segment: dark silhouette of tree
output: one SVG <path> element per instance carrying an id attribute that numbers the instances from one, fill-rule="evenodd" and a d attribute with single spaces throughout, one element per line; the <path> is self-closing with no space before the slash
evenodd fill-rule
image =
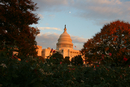
<path id="1" fill-rule="evenodd" d="M 45 58 L 41 56 L 38 56 L 39 60 L 39 62 L 45 63 L 43 62 L 45 62 Z"/>
<path id="2" fill-rule="evenodd" d="M 83 60 L 81 56 L 82 55 L 77 55 L 79 56 L 75 56 L 75 57 L 71 59 L 71 64 L 74 65 L 83 65 Z"/>
<path id="3" fill-rule="evenodd" d="M 5 45 L 6 46 L 10 47 L 18 48 L 19 55 L 25 55 L 30 54 L 28 55 L 36 56 L 36 43 L 35 38 L 38 33 L 39 35 L 39 30 L 36 28 L 30 26 L 30 25 L 35 24 L 36 24 L 39 19 L 32 11 L 35 11 L 37 8 L 35 3 L 30 0 L 1 0 L 0 3 L 0 35 L 0 43 L 1 47 L 0 49 L 3 49 Z"/>
<path id="4" fill-rule="evenodd" d="M 70 57 L 65 57 L 63 60 L 64 65 L 65 64 L 69 64 L 68 65 L 70 64 L 70 59 L 69 61 Z"/>
<path id="5" fill-rule="evenodd" d="M 63 55 L 61 53 L 57 52 L 53 54 L 50 58 L 50 63 L 57 64 L 62 64 L 63 60 Z"/>
<path id="6" fill-rule="evenodd" d="M 109 59 L 109 62 L 113 62 L 115 66 L 124 66 L 128 64 L 126 60 L 128 60 L 130 59 L 130 43 L 129 45 L 130 41 L 130 24 L 128 23 L 126 23 L 122 21 L 117 20 L 119 21 L 111 22 L 110 24 L 104 25 L 104 26 L 101 30 L 101 32 L 96 34 L 92 39 L 90 39 L 85 43 L 84 44 L 83 49 L 81 51 L 83 55 L 84 53 L 87 58 L 88 56 L 88 59 L 94 62 L 95 61 L 99 61 L 99 60 L 101 61 L 99 62 L 106 63 L 102 61 L 101 60 Z M 124 59 L 125 57 L 126 59 L 125 61 Z M 110 59 L 111 57 L 113 59 Z M 108 60 L 107 61 L 108 63 Z"/>

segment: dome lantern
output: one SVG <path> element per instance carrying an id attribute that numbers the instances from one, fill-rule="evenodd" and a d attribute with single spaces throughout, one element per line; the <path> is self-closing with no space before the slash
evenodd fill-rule
<path id="1" fill-rule="evenodd" d="M 64 32 L 66 32 L 67 31 L 66 26 L 65 24 Z"/>

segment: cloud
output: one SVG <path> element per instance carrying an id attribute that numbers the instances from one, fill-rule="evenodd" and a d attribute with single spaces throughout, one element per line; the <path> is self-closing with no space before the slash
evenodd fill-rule
<path id="1" fill-rule="evenodd" d="M 64 6 L 68 5 L 68 0 L 35 0 L 37 1 L 33 0 L 36 4 L 37 2 L 38 8 L 39 6 L 39 11 L 42 11 L 40 10 L 45 11 L 60 11 L 63 9 L 61 7 Z M 60 6 L 60 9 L 59 7 Z"/>
<path id="2" fill-rule="evenodd" d="M 71 36 L 71 38 L 74 44 L 75 43 L 83 43 L 87 41 L 87 39 L 81 37 L 75 36 Z"/>
<path id="3" fill-rule="evenodd" d="M 117 19 L 122 20 L 130 22 L 130 15 L 129 17 L 130 13 L 130 1 L 128 0 L 37 0 L 34 2 L 38 3 L 38 8 L 39 6 L 40 11 L 57 12 L 64 11 L 68 9 L 69 8 L 74 10 L 78 13 L 72 14 L 77 16 L 83 18 L 87 20 L 91 20 L 95 21 L 96 25 L 97 23 L 99 24 L 103 23 L 103 21 L 106 21 L 119 20 Z M 99 21 L 102 23 L 98 23 Z"/>
<path id="4" fill-rule="evenodd" d="M 106 21 L 110 20 L 108 21 L 115 20 L 119 20 L 117 19 L 129 21 L 130 7 L 129 8 L 130 1 L 123 2 L 122 0 L 122 2 L 119 0 L 84 0 L 81 2 L 82 1 L 78 1 L 76 5 L 74 5 L 74 7 L 80 10 L 82 10 L 82 13 L 81 11 L 78 15 L 77 13 L 78 16 L 86 19 L 86 20 L 90 19 L 95 21 L 97 22 L 101 20 L 101 21 L 108 20 Z"/>
<path id="5" fill-rule="evenodd" d="M 44 18 L 42 14 L 38 14 L 38 17 L 43 18 Z"/>
<path id="6" fill-rule="evenodd" d="M 100 21 L 94 23 L 97 25 L 102 25 L 103 26 L 110 23 L 111 22 L 116 20 L 98 20 Z"/>
<path id="7" fill-rule="evenodd" d="M 43 47 L 41 48 L 47 48 L 48 47 L 56 49 L 56 44 L 58 41 L 60 34 L 54 33 L 43 33 L 39 34 L 36 38 L 37 44 L 41 46 Z M 87 40 L 87 39 L 81 37 L 75 36 L 71 36 L 72 41 L 74 46 L 73 48 L 77 50 L 80 50 L 83 46 L 84 42 L 88 41 Z M 75 47 L 76 45 L 76 49 Z"/>
<path id="8" fill-rule="evenodd" d="M 54 19 L 55 15 L 49 15 L 49 17 L 53 17 Z"/>
<path id="9" fill-rule="evenodd" d="M 52 14 L 47 16 L 49 16 L 49 19 L 50 17 L 52 21 L 55 17 L 55 16 L 56 15 Z"/>
<path id="10" fill-rule="evenodd" d="M 47 29 L 51 30 L 55 30 L 62 31 L 60 28 L 50 27 L 38 27 L 38 29 L 43 30 Z"/>
<path id="11" fill-rule="evenodd" d="M 59 34 L 55 33 L 43 33 L 45 34 L 41 34 L 36 37 L 37 44 L 41 46 L 43 47 L 41 48 L 48 48 L 46 47 L 56 48 L 56 44 L 59 36 Z"/>
<path id="12" fill-rule="evenodd" d="M 73 48 L 77 50 L 81 50 L 82 49 L 84 44 L 88 39 L 76 36 L 71 36 L 72 42 L 73 44 Z"/>
<path id="13" fill-rule="evenodd" d="M 121 1 L 119 0 L 97 0 L 99 1 L 95 0 L 87 0 L 87 2 L 100 4 L 112 4 L 110 5 L 115 4 L 121 4 Z"/>

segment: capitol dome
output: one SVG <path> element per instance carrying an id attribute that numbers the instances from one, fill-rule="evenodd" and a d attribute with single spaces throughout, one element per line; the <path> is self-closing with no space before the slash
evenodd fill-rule
<path id="1" fill-rule="evenodd" d="M 58 40 L 58 43 L 56 44 L 57 46 L 57 50 L 64 49 L 73 49 L 73 45 L 72 40 L 70 36 L 67 32 L 66 25 L 65 26 L 64 31 L 60 36 Z"/>

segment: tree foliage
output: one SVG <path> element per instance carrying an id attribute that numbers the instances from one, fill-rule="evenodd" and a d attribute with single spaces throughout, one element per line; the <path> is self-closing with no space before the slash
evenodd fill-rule
<path id="1" fill-rule="evenodd" d="M 22 60 L 19 60 L 19 58 L 11 55 L 10 51 L 11 49 L 9 48 L 8 50 L 0 51 L 0 87 L 130 87 L 130 65 L 126 67 L 117 67 L 111 68 L 110 66 L 104 65 L 98 65 L 93 67 L 77 66 L 69 66 L 66 64 L 59 64 L 41 63 L 43 62 L 38 59 L 40 58 L 35 58 L 29 57 Z"/>
<path id="2" fill-rule="evenodd" d="M 83 60 L 81 56 L 82 55 L 77 55 L 79 56 L 75 56 L 75 57 L 71 59 L 71 64 L 74 65 L 83 65 Z"/>
<path id="3" fill-rule="evenodd" d="M 63 60 L 64 65 L 65 64 L 69 64 L 68 65 L 70 64 L 70 59 L 69 61 L 70 57 L 65 57 Z"/>
<path id="4" fill-rule="evenodd" d="M 1 10 L 0 17 L 0 43 L 1 47 L 0 49 L 3 49 L 5 45 L 11 47 L 9 46 L 13 46 L 15 49 L 15 45 L 18 49 L 19 55 L 25 55 L 29 54 L 35 56 L 36 56 L 36 43 L 35 38 L 38 33 L 39 35 L 39 30 L 36 28 L 30 26 L 30 25 L 35 24 L 36 24 L 39 19 L 32 11 L 35 11 L 37 8 L 35 3 L 30 0 L 1 0 L 0 5 L 0 12 Z"/>
<path id="5" fill-rule="evenodd" d="M 115 21 L 110 23 L 106 25 L 104 25 L 104 26 L 101 30 L 101 32 L 96 34 L 93 38 L 89 39 L 86 43 L 85 42 L 82 51 L 81 49 L 82 54 L 86 54 L 84 55 L 88 58 L 89 62 L 92 62 L 102 60 L 106 57 L 108 58 L 108 56 L 112 58 L 111 60 L 114 64 L 115 62 L 115 66 L 123 66 L 127 65 L 129 60 L 130 60 L 130 43 L 129 45 L 130 41 L 130 24 L 128 23 L 126 23 L 122 21 L 117 20 L 119 21 Z M 128 61 L 124 61 L 124 58 L 128 59 L 126 60 Z"/>
<path id="6" fill-rule="evenodd" d="M 61 64 L 59 63 L 63 62 L 63 55 L 58 52 L 54 53 L 50 58 L 50 62 L 56 64 Z"/>

